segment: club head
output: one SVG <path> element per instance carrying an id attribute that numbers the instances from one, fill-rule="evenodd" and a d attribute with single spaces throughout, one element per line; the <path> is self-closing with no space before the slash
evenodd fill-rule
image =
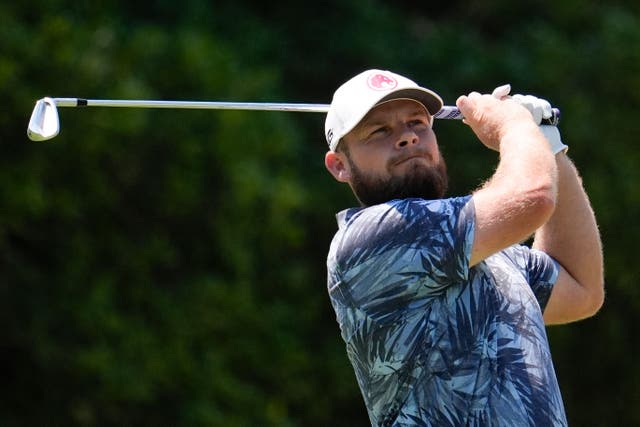
<path id="1" fill-rule="evenodd" d="M 54 100 L 48 97 L 46 97 L 37 101 L 28 124 L 27 135 L 32 141 L 41 141 L 48 140 L 56 136 L 59 132 L 59 119 L 56 105 Z"/>

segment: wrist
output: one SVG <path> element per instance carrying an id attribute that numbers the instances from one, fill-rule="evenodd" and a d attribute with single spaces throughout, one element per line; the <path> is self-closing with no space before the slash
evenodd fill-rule
<path id="1" fill-rule="evenodd" d="M 540 134 L 539 127 L 532 121 L 527 120 L 519 123 L 512 123 L 502 131 L 499 140 L 500 142 L 498 147 L 499 149 L 506 145 L 512 144 L 515 146 L 521 145 L 524 139 L 540 140 Z"/>

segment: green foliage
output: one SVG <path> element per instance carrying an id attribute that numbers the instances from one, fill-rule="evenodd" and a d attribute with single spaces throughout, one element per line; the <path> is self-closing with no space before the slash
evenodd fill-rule
<path id="1" fill-rule="evenodd" d="M 325 291 L 325 256 L 335 226 L 334 213 L 355 203 L 348 190 L 334 182 L 324 169 L 323 117 L 290 113 L 86 109 L 60 109 L 61 133 L 53 142 L 28 143 L 24 129 L 35 100 L 44 96 L 259 101 L 328 102 L 337 85 L 363 68 L 391 68 L 439 91 L 450 105 L 458 95 L 510 82 L 516 92 L 541 94 L 563 109 L 561 131 L 582 174 L 599 219 L 605 247 L 608 301 L 597 318 L 549 331 L 570 422 L 576 425 L 639 425 L 640 372 L 634 364 L 640 295 L 636 283 L 640 275 L 634 259 L 640 201 L 637 142 L 640 132 L 634 118 L 640 106 L 640 14 L 636 4 L 564 1 L 547 8 L 540 2 L 449 2 L 446 6 L 352 1 L 281 4 L 187 0 L 146 4 L 119 2 L 6 2 L 0 5 L 0 95 L 9 107 L 0 117 L 0 317 L 3 326 L 2 359 L 5 369 L 0 408 L 1 425 L 366 425 L 368 421 Z M 452 175 L 452 193 L 468 192 L 489 176 L 496 161 L 459 122 L 438 122 L 436 129 Z"/>

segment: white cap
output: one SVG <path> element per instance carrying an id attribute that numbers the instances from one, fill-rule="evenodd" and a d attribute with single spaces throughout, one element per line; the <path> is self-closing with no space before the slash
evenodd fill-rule
<path id="1" fill-rule="evenodd" d="M 439 95 L 428 89 L 420 87 L 412 80 L 389 71 L 372 69 L 365 71 L 352 78 L 337 89 L 334 94 L 325 122 L 325 136 L 331 151 L 335 151 L 339 141 L 357 125 L 374 106 L 384 102 L 396 99 L 410 99 L 421 103 L 432 116 L 443 107 L 443 102 Z"/>

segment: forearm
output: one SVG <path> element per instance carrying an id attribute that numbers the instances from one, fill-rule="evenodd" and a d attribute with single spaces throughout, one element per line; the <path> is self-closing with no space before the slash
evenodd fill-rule
<path id="1" fill-rule="evenodd" d="M 474 265 L 489 256 L 511 245 L 526 239 L 537 229 L 547 222 L 553 211 L 556 195 L 557 165 L 550 146 L 526 109 L 511 100 L 499 100 L 491 96 L 483 96 L 472 92 L 468 97 L 462 96 L 456 102 L 465 117 L 465 123 L 470 126 L 483 144 L 489 148 L 500 152 L 500 160 L 494 175 L 482 188 L 473 193 L 475 212 L 475 229 L 473 247 L 469 265 Z"/>
<path id="2" fill-rule="evenodd" d="M 524 188 L 534 191 L 542 190 L 548 193 L 552 199 L 556 199 L 557 187 L 557 166 L 555 158 L 543 136 L 534 124 L 519 128 L 507 134 L 503 139 L 500 145 L 500 161 L 491 182 L 495 185 L 499 182 L 506 190 L 517 194 L 519 190 Z"/>
<path id="3" fill-rule="evenodd" d="M 575 166 L 565 154 L 558 154 L 556 158 L 558 169 L 558 193 L 555 210 L 550 219 L 536 232 L 533 247 L 542 250 L 558 261 L 564 268 L 588 293 L 596 298 L 601 298 L 603 285 L 603 260 L 601 240 L 594 213 Z"/>
<path id="4" fill-rule="evenodd" d="M 548 221 L 554 209 L 556 194 L 557 169 L 555 159 L 542 135 L 533 126 L 533 131 L 524 128 L 513 134 L 513 140 L 507 138 L 500 143 L 500 162 L 492 178 L 479 190 L 473 193 L 476 218 L 476 230 L 471 260 L 471 266 L 507 246 L 526 240 L 538 228 Z"/>

